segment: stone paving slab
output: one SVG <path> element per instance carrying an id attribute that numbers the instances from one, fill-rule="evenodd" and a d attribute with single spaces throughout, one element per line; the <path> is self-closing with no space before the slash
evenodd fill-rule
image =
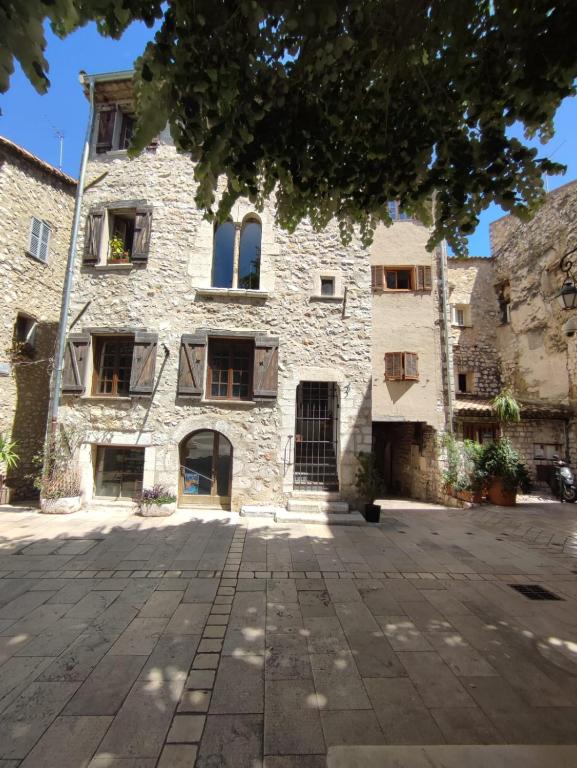
<path id="1" fill-rule="evenodd" d="M 545 766 L 553 768 L 573 768 L 577 763 L 577 747 L 549 746 L 532 747 L 524 746 L 439 746 L 421 747 L 397 746 L 374 747 L 333 747 L 329 749 L 327 760 L 327 768 L 464 768 L 541 768 Z"/>
<path id="2" fill-rule="evenodd" d="M 271 525 L 224 514 L 177 513 L 171 518 L 146 522 L 109 509 L 77 516 L 74 536 L 69 535 L 70 521 L 28 513 L 0 521 L 0 675 L 0 767 L 50 765 L 52 750 L 69 733 L 70 768 L 155 768 L 247 766 L 251 768 L 320 768 L 333 750 L 345 746 L 363 754 L 363 748 L 397 745 L 575 744 L 577 729 L 577 552 L 567 511 L 548 504 L 546 520 L 534 509 L 464 511 L 404 504 L 387 508 L 379 526 L 341 529 L 315 525 Z M 561 595 L 563 601 L 535 603 L 513 591 L 510 584 L 538 583 Z"/>

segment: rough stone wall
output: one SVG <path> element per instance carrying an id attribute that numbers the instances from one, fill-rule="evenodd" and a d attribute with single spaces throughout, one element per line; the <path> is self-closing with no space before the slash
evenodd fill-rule
<path id="1" fill-rule="evenodd" d="M 500 368 L 497 350 L 496 338 L 499 315 L 495 286 L 494 268 L 492 259 L 480 257 L 462 259 L 449 258 L 448 265 L 449 299 L 451 306 L 469 306 L 469 324 L 462 328 L 452 323 L 453 363 L 456 381 L 458 373 L 472 373 L 472 394 L 484 398 L 492 397 L 498 393 L 501 387 Z"/>
<path id="2" fill-rule="evenodd" d="M 85 196 L 71 316 L 76 331 L 82 328 L 135 326 L 159 333 L 159 352 L 156 365 L 157 380 L 153 397 L 109 401 L 88 396 L 64 399 L 62 421 L 83 436 L 84 446 L 81 453 L 84 493 L 89 500 L 93 492 L 92 444 L 146 445 L 144 485 L 160 482 L 177 491 L 180 441 L 195 429 L 216 429 L 228 437 L 233 445 L 232 507 L 237 510 L 244 502 L 283 502 L 292 487 L 296 387 L 301 380 L 337 381 L 340 392 L 340 475 L 342 496 L 354 495 L 355 452 L 370 449 L 371 311 L 369 260 L 358 241 L 343 247 L 336 226 L 316 235 L 309 225 L 302 225 L 291 236 L 275 227 L 272 204 L 259 213 L 262 223 L 262 293 L 254 296 L 208 295 L 202 289 L 210 285 L 213 228 L 194 205 L 195 185 L 191 160 L 164 142 L 156 150 L 129 161 L 122 152 L 91 159 L 87 170 L 88 189 Z M 261 331 L 280 338 L 278 400 L 274 404 L 186 402 L 176 396 L 180 337 L 200 327 L 233 331 Z M 146 268 L 82 267 L 81 262 L 86 214 L 94 205 L 129 199 L 144 200 L 153 207 L 151 246 Z M 323 301 L 316 298 L 318 271 L 337 273 L 347 294 L 339 300 Z M 251 209 L 245 201 L 232 214 L 240 222 Z"/>
<path id="3" fill-rule="evenodd" d="M 554 297 L 561 287 L 564 276 L 559 270 L 559 262 L 565 252 L 577 246 L 577 182 L 571 182 L 548 194 L 545 202 L 530 222 L 522 222 L 509 215 L 491 224 L 491 243 L 495 266 L 496 281 L 510 281 L 511 322 L 497 329 L 497 343 L 502 362 L 502 378 L 522 399 L 543 400 L 552 403 L 568 403 L 577 400 L 575 369 L 575 337 L 567 339 L 562 327 L 573 313 L 561 309 Z"/>
<path id="4" fill-rule="evenodd" d="M 435 502 L 442 498 L 442 472 L 444 468 L 442 457 L 442 433 L 423 423 L 381 423 L 375 426 L 375 437 L 381 442 L 376 455 L 387 480 L 388 492 L 421 500 Z M 385 447 L 388 442 L 390 446 L 388 451 Z M 390 468 L 385 465 L 390 461 Z"/>
<path id="5" fill-rule="evenodd" d="M 559 444 L 561 448 L 560 456 L 564 457 L 566 440 L 564 421 L 560 419 L 526 419 L 519 423 L 503 425 L 502 432 L 519 452 L 523 460 L 527 465 L 533 479 L 537 481 L 537 466 L 551 466 L 551 461 L 535 458 L 535 444 Z"/>
<path id="6" fill-rule="evenodd" d="M 0 364 L 5 375 L 0 375 L 0 432 L 11 434 L 17 442 L 21 460 L 17 468 L 9 473 L 8 483 L 15 498 L 30 496 L 33 492 L 31 475 L 33 471 L 32 458 L 42 449 L 46 427 L 50 380 L 74 201 L 75 188 L 1 145 L 0 153 L 0 281 L 2 288 L 2 311 L 0 315 Z M 36 350 L 32 358 L 14 359 L 11 353 L 16 319 L 19 312 L 35 318 L 38 323 L 36 334 Z M 50 249 L 47 265 L 26 254 L 32 216 L 48 221 L 51 228 Z"/>

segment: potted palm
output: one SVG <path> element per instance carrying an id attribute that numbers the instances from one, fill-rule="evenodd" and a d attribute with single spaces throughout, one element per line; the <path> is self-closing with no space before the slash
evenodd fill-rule
<path id="1" fill-rule="evenodd" d="M 5 485 L 6 476 L 7 472 L 16 467 L 19 462 L 20 458 L 15 449 L 17 444 L 4 434 L 0 433 L 0 504 L 6 504 L 10 502 L 11 489 Z"/>
<path id="2" fill-rule="evenodd" d="M 372 522 L 379 523 L 381 507 L 374 503 L 375 499 L 383 495 L 385 488 L 384 480 L 376 462 L 376 457 L 371 453 L 361 452 L 357 457 L 359 464 L 355 480 L 356 487 L 360 495 L 364 501 L 364 516 L 367 522 Z"/>
<path id="3" fill-rule="evenodd" d="M 144 517 L 168 516 L 174 513 L 176 509 L 176 498 L 168 489 L 161 485 L 156 485 L 149 489 L 143 489 L 140 497 L 137 502 L 139 513 Z"/>
<path id="4" fill-rule="evenodd" d="M 528 469 L 521 459 L 519 454 L 513 447 L 509 440 L 503 437 L 499 440 L 482 446 L 475 458 L 476 471 L 486 478 L 488 498 L 491 503 L 502 506 L 514 506 L 516 502 L 516 494 L 519 489 L 526 492 L 530 490 L 531 484 Z"/>

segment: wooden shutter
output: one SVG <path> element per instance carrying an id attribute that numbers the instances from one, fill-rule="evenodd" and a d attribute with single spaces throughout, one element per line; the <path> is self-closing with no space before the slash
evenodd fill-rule
<path id="1" fill-rule="evenodd" d="M 384 286 L 384 266 L 371 266 L 371 286 L 373 290 L 383 290 Z"/>
<path id="2" fill-rule="evenodd" d="M 431 266 L 416 266 L 416 289 L 419 291 L 426 291 L 431 290 L 432 286 L 432 281 Z"/>
<path id="3" fill-rule="evenodd" d="M 253 385 L 253 400 L 266 400 L 276 399 L 278 390 L 278 339 L 274 338 L 257 338 L 255 341 L 254 362 Z"/>
<path id="4" fill-rule="evenodd" d="M 404 360 L 404 380 L 419 380 L 418 363 L 418 354 L 410 352 L 403 352 Z"/>
<path id="5" fill-rule="evenodd" d="M 148 258 L 151 230 L 152 212 L 152 208 L 140 208 L 136 209 L 135 224 L 132 252 L 132 262 L 145 263 Z"/>
<path id="6" fill-rule="evenodd" d="M 398 352 L 385 353 L 385 380 L 402 380 L 402 353 Z"/>
<path id="7" fill-rule="evenodd" d="M 112 109 L 100 110 L 98 117 L 98 131 L 96 145 L 96 153 L 102 153 L 112 150 L 116 111 L 113 107 Z"/>
<path id="8" fill-rule="evenodd" d="M 179 363 L 178 386 L 177 391 L 178 395 L 189 397 L 200 400 L 203 396 L 205 363 L 206 359 L 207 336 L 183 335 L 181 341 Z"/>
<path id="9" fill-rule="evenodd" d="M 85 377 L 89 351 L 90 347 L 90 336 L 87 334 L 70 334 L 66 341 L 62 382 L 62 392 L 70 394 L 82 394 L 85 389 Z"/>
<path id="10" fill-rule="evenodd" d="M 91 211 L 88 215 L 86 225 L 84 249 L 83 262 L 84 265 L 91 265 L 96 264 L 99 258 L 100 246 L 104 220 L 104 211 L 103 210 Z"/>
<path id="11" fill-rule="evenodd" d="M 130 395 L 149 395 L 153 392 L 155 380 L 155 368 L 158 342 L 158 338 L 157 334 L 142 332 L 135 333 L 132 367 L 130 383 Z"/>

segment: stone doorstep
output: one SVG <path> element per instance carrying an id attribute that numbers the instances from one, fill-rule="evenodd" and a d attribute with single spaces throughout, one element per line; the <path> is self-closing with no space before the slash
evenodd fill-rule
<path id="1" fill-rule="evenodd" d="M 335 513 L 348 513 L 350 508 L 347 502 L 323 499 L 290 498 L 287 504 L 287 511 L 294 512 L 305 512 L 316 513 L 320 512 Z"/>
<path id="2" fill-rule="evenodd" d="M 344 513 L 330 512 L 293 512 L 284 510 L 275 516 L 276 523 L 294 523 L 336 525 L 367 525 L 366 521 L 359 511 L 352 511 Z"/>
<path id="3" fill-rule="evenodd" d="M 335 525 L 362 525 L 366 522 L 361 514 L 356 511 L 349 511 L 348 503 L 340 502 L 338 509 L 330 509 L 338 503 L 334 502 L 320 502 L 308 503 L 300 502 L 296 503 L 297 509 L 289 502 L 286 508 L 269 505 L 246 505 L 241 508 L 240 515 L 246 517 L 266 518 L 278 523 L 301 523 Z"/>
<path id="4" fill-rule="evenodd" d="M 433 746 L 347 746 L 329 747 L 327 757 L 327 768 L 464 768 L 468 766 L 476 768 L 572 768 L 577 764 L 577 746 L 507 745 L 473 745 L 469 746 L 443 745 Z"/>

